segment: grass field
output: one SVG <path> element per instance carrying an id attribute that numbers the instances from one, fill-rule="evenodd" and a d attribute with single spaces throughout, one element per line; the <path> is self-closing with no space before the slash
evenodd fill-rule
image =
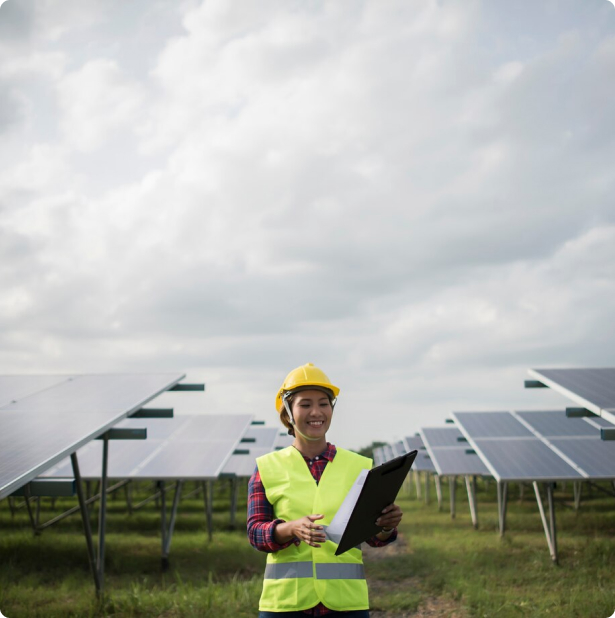
<path id="1" fill-rule="evenodd" d="M 615 611 L 615 499 L 595 490 L 589 496 L 586 489 L 579 513 L 572 508 L 572 486 L 556 491 L 560 566 L 552 565 L 533 493 L 527 491 L 522 502 L 512 486 L 508 512 L 508 530 L 503 539 L 498 536 L 495 487 L 493 483 L 487 488 L 479 484 L 479 530 L 472 529 L 465 495 L 457 491 L 457 516 L 453 521 L 446 508 L 440 513 L 434 499 L 429 506 L 402 492 L 398 501 L 405 513 L 399 542 L 385 549 L 365 551 L 373 616 L 540 616 L 608 618 Z M 95 596 L 79 514 L 67 519 L 34 537 L 24 507 L 11 514 L 7 500 L 0 502 L 0 610 L 7 618 L 83 616 L 256 616 L 265 556 L 249 547 L 245 533 L 245 495 L 240 505 L 237 531 L 229 531 L 229 498 L 225 484 L 220 484 L 215 493 L 215 530 L 213 543 L 208 541 L 201 498 L 183 499 L 171 548 L 171 568 L 163 574 L 160 567 L 160 514 L 152 502 L 129 516 L 121 493 L 108 502 L 105 596 L 100 602 Z M 42 502 L 41 521 L 76 503 L 71 499 L 58 500 L 52 510 L 49 498 Z M 134 490 L 145 498 L 148 488 L 144 484 Z M 447 486 L 444 482 L 444 506 L 448 506 Z"/>

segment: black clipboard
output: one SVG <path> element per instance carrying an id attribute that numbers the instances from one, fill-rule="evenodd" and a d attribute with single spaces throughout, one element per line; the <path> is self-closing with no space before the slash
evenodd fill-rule
<path id="1" fill-rule="evenodd" d="M 382 528 L 375 524 L 383 509 L 394 501 L 419 451 L 414 450 L 371 469 L 368 473 L 358 498 L 334 555 L 340 555 L 372 537 L 380 532 Z"/>

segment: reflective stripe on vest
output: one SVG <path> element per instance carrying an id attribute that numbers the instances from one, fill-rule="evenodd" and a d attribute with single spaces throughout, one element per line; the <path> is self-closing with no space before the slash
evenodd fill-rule
<path id="1" fill-rule="evenodd" d="M 266 564 L 264 579 L 273 579 L 304 578 L 313 576 L 313 562 L 290 562 L 286 563 Z M 362 564 L 354 564 L 316 563 L 316 578 L 329 580 L 334 579 L 365 579 L 364 568 Z"/>
<path id="2" fill-rule="evenodd" d="M 310 560 L 309 562 L 297 562 L 275 563 L 269 563 L 266 565 L 264 577 L 266 579 L 306 578 L 310 578 L 313 577 L 313 564 Z"/>
<path id="3" fill-rule="evenodd" d="M 339 564 L 329 563 L 316 563 L 316 579 L 365 579 L 365 576 L 363 564 L 355 564 L 343 563 Z"/>

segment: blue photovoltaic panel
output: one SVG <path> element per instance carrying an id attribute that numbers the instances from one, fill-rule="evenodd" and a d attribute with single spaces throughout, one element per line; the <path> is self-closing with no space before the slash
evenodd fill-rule
<path id="1" fill-rule="evenodd" d="M 600 440 L 600 429 L 595 424 L 596 416 L 590 419 L 580 418 L 567 418 L 564 411 L 542 411 L 538 412 L 518 412 L 514 413 L 533 428 L 553 449 L 587 477 L 597 480 L 615 478 L 615 442 L 605 441 Z"/>
<path id="2" fill-rule="evenodd" d="M 250 478 L 256 469 L 256 459 L 259 457 L 271 452 L 272 449 L 257 447 L 253 448 L 249 448 L 249 453 L 235 454 L 230 458 L 224 467 L 223 474 L 228 475 L 234 475 L 240 478 Z"/>
<path id="3" fill-rule="evenodd" d="M 532 481 L 583 480 L 582 475 L 573 468 L 538 438 L 522 438 L 513 440 L 501 439 L 478 439 L 474 440 L 476 447 L 484 458 L 489 462 L 489 466 L 494 472 L 497 479 L 504 481 Z"/>
<path id="4" fill-rule="evenodd" d="M 406 452 L 410 452 L 414 450 L 420 450 L 424 445 L 421 436 L 411 436 L 404 438 L 405 448 L 406 446 Z"/>
<path id="5" fill-rule="evenodd" d="M 490 476 L 491 474 L 486 466 L 477 454 L 467 452 L 470 448 L 459 428 L 450 425 L 445 427 L 422 428 L 421 433 L 423 440 L 438 474 L 450 476 L 465 475 L 473 475 Z"/>
<path id="6" fill-rule="evenodd" d="M 428 453 L 427 450 L 419 450 L 412 467 L 412 469 L 418 472 L 436 472 L 435 466 Z"/>
<path id="7" fill-rule="evenodd" d="M 22 398 L 47 389 L 73 378 L 76 376 L 62 375 L 2 375 L 0 378 L 0 407 L 8 404 L 13 403 Z"/>
<path id="8" fill-rule="evenodd" d="M 380 465 L 385 462 L 384 455 L 382 447 L 376 447 L 373 449 L 374 465 L 376 466 Z"/>
<path id="9" fill-rule="evenodd" d="M 567 418 L 565 411 L 520 411 L 515 413 L 526 422 L 532 426 L 532 428 L 545 437 L 579 437 L 583 436 L 594 437 L 600 437 L 600 430 L 586 422 L 584 418 Z"/>
<path id="10" fill-rule="evenodd" d="M 581 439 L 552 439 L 551 442 L 555 448 L 559 450 L 588 474 L 590 478 L 597 480 L 606 479 L 615 479 L 615 442 L 611 441 L 603 441 L 598 438 L 585 438 Z"/>
<path id="11" fill-rule="evenodd" d="M 421 432 L 425 445 L 432 448 L 439 447 L 444 447 L 448 446 L 453 447 L 459 447 L 463 444 L 466 449 L 468 444 L 465 440 L 461 441 L 463 435 L 457 427 L 451 426 L 446 427 L 436 427 L 422 428 Z"/>
<path id="12" fill-rule="evenodd" d="M 389 444 L 383 446 L 384 454 L 386 462 L 387 461 L 389 461 L 395 458 L 395 453 L 392 446 Z"/>
<path id="13" fill-rule="evenodd" d="M 246 442 L 241 444 L 251 450 L 254 448 L 262 448 L 267 449 L 267 452 L 273 450 L 280 432 L 278 428 L 261 426 L 255 425 L 257 426 L 250 426 L 242 439 Z M 253 438 L 255 441 L 251 442 Z"/>
<path id="14" fill-rule="evenodd" d="M 443 448 L 433 449 L 432 454 L 432 460 L 437 470 L 438 474 L 445 476 L 463 476 L 467 475 L 478 476 L 491 476 L 490 472 L 477 453 L 470 454 L 466 452 L 466 448 Z"/>
<path id="15" fill-rule="evenodd" d="M 288 435 L 286 431 L 280 430 L 277 436 L 275 444 L 275 449 L 278 450 L 285 448 L 292 445 L 294 441 L 294 436 Z"/>
<path id="16" fill-rule="evenodd" d="M 615 424 L 611 422 L 605 418 L 595 416 L 590 418 L 589 419 L 588 417 L 587 422 L 592 423 L 597 426 L 600 427 L 612 428 L 615 427 Z"/>
<path id="17" fill-rule="evenodd" d="M 529 437 L 533 436 L 532 432 L 521 423 L 508 412 L 457 412 L 452 415 L 463 427 L 472 438 L 491 438 L 520 437 Z"/>
<path id="18" fill-rule="evenodd" d="M 615 368 L 573 368 L 569 369 L 537 369 L 533 371 L 579 397 L 592 403 L 604 410 L 615 409 Z"/>
<path id="19" fill-rule="evenodd" d="M 10 494 L 91 440 L 119 422 L 123 418 L 135 411 L 159 394 L 179 382 L 184 376 L 180 374 L 129 374 L 123 375 L 87 375 L 71 377 L 55 384 L 51 384 L 56 376 L 47 384 L 46 388 L 25 394 L 0 408 L 0 498 Z"/>
<path id="20" fill-rule="evenodd" d="M 393 444 L 393 449 L 395 453 L 395 456 L 401 456 L 407 453 L 404 442 L 402 441 L 398 441 Z"/>
<path id="21" fill-rule="evenodd" d="M 166 480 L 204 480 L 217 478 L 236 448 L 244 448 L 239 442 L 249 428 L 252 419 L 252 415 L 181 415 L 171 419 L 126 419 L 117 426 L 146 427 L 148 431 L 148 440 L 120 440 L 109 442 L 109 453 L 108 476 L 115 479 Z M 78 455 L 81 475 L 85 480 L 100 479 L 102 468 L 102 442 L 96 441 L 79 450 Z M 40 476 L 57 478 L 71 475 L 70 462 L 65 461 Z"/>

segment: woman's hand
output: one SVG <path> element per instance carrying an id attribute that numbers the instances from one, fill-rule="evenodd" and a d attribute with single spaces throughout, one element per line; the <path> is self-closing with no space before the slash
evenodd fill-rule
<path id="1" fill-rule="evenodd" d="M 382 513 L 375 523 L 379 526 L 389 529 L 396 528 L 401 521 L 403 514 L 400 507 L 394 503 L 384 508 Z M 387 532 L 383 533 L 387 535 Z"/>
<path id="2" fill-rule="evenodd" d="M 313 522 L 324 518 L 325 516 L 321 514 L 312 514 L 293 521 L 278 524 L 275 529 L 275 538 L 278 543 L 285 543 L 297 537 L 300 541 L 302 541 L 313 547 L 320 547 L 326 540 L 325 533 L 323 527 Z"/>
<path id="3" fill-rule="evenodd" d="M 323 519 L 325 515 L 319 514 L 312 514 L 293 521 L 292 524 L 294 524 L 293 528 L 294 536 L 304 542 L 313 547 L 320 547 L 320 544 L 326 541 L 325 533 L 323 527 L 314 523 L 318 520 Z"/>

